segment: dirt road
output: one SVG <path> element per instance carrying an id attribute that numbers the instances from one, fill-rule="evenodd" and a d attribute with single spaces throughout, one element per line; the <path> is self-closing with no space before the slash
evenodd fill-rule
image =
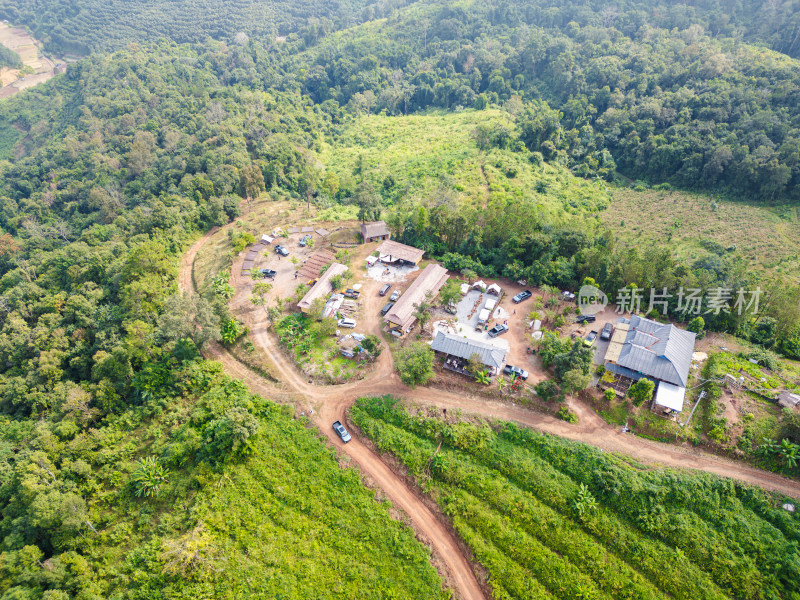
<path id="1" fill-rule="evenodd" d="M 357 397 L 375 392 L 366 389 L 364 381 L 332 388 L 310 385 L 288 361 L 269 335 L 264 323 L 253 327 L 252 336 L 273 359 L 274 367 L 285 382 L 315 408 L 315 423 L 334 445 L 349 457 L 374 484 L 380 487 L 391 501 L 409 517 L 418 536 L 428 543 L 448 572 L 442 574 L 462 600 L 485 600 L 485 595 L 467 559 L 460 550 L 457 542 L 444 525 L 430 510 L 379 457 L 355 438 L 349 444 L 343 444 L 329 425 L 337 419 L 342 420 L 346 409 Z M 268 398 L 273 397 L 273 392 L 285 393 L 244 366 L 217 344 L 213 344 L 204 351 L 209 357 L 221 362 L 228 373 L 244 381 L 251 390 Z M 211 236 L 213 231 L 202 238 L 182 257 L 178 282 L 181 292 L 193 292 L 192 267 L 196 254 Z M 392 387 L 390 381 L 402 386 L 394 374 L 391 354 L 385 350 L 381 355 L 372 380 L 383 378 L 382 385 Z M 376 295 L 371 287 L 365 286 L 364 294 Z M 367 302 L 367 310 L 375 310 L 374 302 Z"/>
<path id="2" fill-rule="evenodd" d="M 333 421 L 344 419 L 347 408 L 359 397 L 390 394 L 424 404 L 515 422 L 548 433 L 591 444 L 606 451 L 627 454 L 644 463 L 700 470 L 735 479 L 800 499 L 800 484 L 786 478 L 706 453 L 652 442 L 622 432 L 606 423 L 592 409 L 574 400 L 569 407 L 579 415 L 579 424 L 573 425 L 549 416 L 511 405 L 430 388 L 411 389 L 403 384 L 394 371 L 391 353 L 384 349 L 373 373 L 365 380 L 337 386 L 318 386 L 310 384 L 290 363 L 263 322 L 255 322 L 251 329 L 253 338 L 271 358 L 277 375 L 301 402 L 314 407 L 314 422 L 340 452 L 347 454 L 374 483 L 382 488 L 389 499 L 407 514 L 419 536 L 426 541 L 445 566 L 445 578 L 462 600 L 480 599 L 486 597 L 467 559 L 460 550 L 457 541 L 439 519 L 377 455 L 355 438 L 349 444 L 343 445 L 330 426 Z M 242 365 L 219 345 L 213 345 L 205 351 L 212 358 L 221 362 L 228 373 L 242 380 L 255 392 L 267 397 L 286 396 L 288 390 L 277 387 Z M 179 286 L 182 291 L 193 292 L 192 265 L 197 252 L 210 237 L 210 232 L 191 247 L 181 261 Z M 366 315 L 377 315 L 383 300 L 377 294 L 378 282 L 367 281 L 362 289 Z M 369 332 L 380 335 L 380 319 L 372 319 Z"/>

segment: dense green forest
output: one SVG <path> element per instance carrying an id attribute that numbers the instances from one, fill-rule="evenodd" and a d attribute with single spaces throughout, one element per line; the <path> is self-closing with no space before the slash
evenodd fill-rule
<path id="1" fill-rule="evenodd" d="M 351 409 L 352 420 L 381 451 L 393 453 L 416 481 L 437 503 L 487 571 L 495 599 L 560 598 L 608 598 L 759 599 L 800 597 L 800 555 L 797 547 L 800 531 L 797 519 L 774 505 L 774 500 L 763 492 L 709 475 L 643 469 L 591 447 L 500 422 L 490 425 L 437 417 L 422 409 L 407 409 L 398 401 L 389 397 L 361 399 Z"/>
<path id="2" fill-rule="evenodd" d="M 636 28 L 616 27 L 612 18 L 605 27 L 592 21 L 543 24 L 520 3 L 505 3 L 502 10 L 482 2 L 454 5 L 444 2 L 414 4 L 391 18 L 326 38 L 295 60 L 296 69 L 306 66 L 303 89 L 319 103 L 331 98 L 341 105 L 351 103 L 357 108 L 401 114 L 430 107 L 457 108 L 509 101 L 514 95 L 536 103 L 517 112 L 526 147 L 573 168 L 578 175 L 612 177 L 615 165 L 628 178 L 714 191 L 726 191 L 738 197 L 770 201 L 799 200 L 800 166 L 798 118 L 798 63 L 784 55 L 722 35 L 713 35 L 694 23 L 682 29 L 664 29 L 644 25 Z"/>
<path id="3" fill-rule="evenodd" d="M 242 384 L 224 377 L 219 366 L 202 360 L 197 350 L 231 320 L 222 300 L 175 296 L 178 256 L 193 236 L 238 214 L 240 197 L 235 195 L 254 157 L 271 158 L 274 185 L 297 186 L 306 153 L 326 129 L 326 120 L 298 98 L 224 86 L 215 71 L 220 45 L 201 48 L 164 48 L 151 54 L 137 51 L 87 60 L 50 85 L 39 87 L 2 106 L 3 119 L 30 128 L 27 158 L 0 163 L 3 182 L 0 197 L 0 409 L 3 426 L 0 435 L 0 585 L 9 598 L 189 598 L 223 589 L 309 599 L 324 590 L 346 590 L 366 598 L 400 597 L 441 598 L 443 588 L 424 548 L 363 488 L 355 471 L 343 470 L 312 432 L 271 403 L 249 394 Z"/>
<path id="4" fill-rule="evenodd" d="M 4 46 L 0 45 L 0 67 L 6 66 L 13 68 L 18 68 L 22 67 L 22 62 L 18 54 Z"/>
<path id="5" fill-rule="evenodd" d="M 568 3 L 337 3 L 0 1 L 0 17 L 29 25 L 50 49 L 91 54 L 61 76 L 0 103 L 0 584 L 10 599 L 203 597 L 222 584 L 271 596 L 309 597 L 338 583 L 336 596 L 446 598 L 425 550 L 303 426 L 267 400 L 256 398 L 199 356 L 199 347 L 238 327 L 225 305 L 225 289 L 196 300 L 176 296 L 177 258 L 197 234 L 238 217 L 242 198 L 264 192 L 312 200 L 321 207 L 353 203 L 363 215 L 385 216 L 399 239 L 419 246 L 452 270 L 576 289 L 588 277 L 612 293 L 623 286 L 770 287 L 760 318 L 723 313 L 707 315 L 706 328 L 735 333 L 788 356 L 800 359 L 800 289 L 795 282 L 758 280 L 739 249 L 704 238 L 700 257 L 680 261 L 667 243 L 638 248 L 620 242 L 598 217 L 625 176 L 650 182 L 704 189 L 765 203 L 797 201 L 800 182 L 797 61 L 779 53 L 797 54 L 791 2 L 771 2 L 765 11 L 734 2 L 660 3 Z M 603 596 L 758 597 L 790 597 L 791 580 L 797 582 L 796 524 L 751 490 L 701 477 L 680 480 L 670 474 L 634 474 L 600 455 L 508 428 L 486 434 L 465 427 L 475 449 L 446 447 L 441 456 L 464 469 L 497 469 L 481 452 L 500 443 L 552 476 L 552 489 L 514 491 L 515 497 L 551 517 L 568 539 L 558 552 L 550 578 L 567 576 L 570 594 L 582 586 Z M 524 578 L 517 558 L 497 549 L 508 532 L 498 515 L 510 505 L 476 504 L 496 530 L 478 530 L 462 494 L 479 494 L 452 480 L 431 482 L 450 497 L 448 509 L 499 587 L 550 591 L 544 573 Z M 393 408 L 380 408 L 423 454 L 436 444 Z M 582 483 L 601 507 L 584 521 L 569 511 Z M 576 567 L 570 553 L 591 546 L 589 566 Z M 622 592 L 603 566 L 605 559 L 628 585 Z M 361 425 L 386 418 L 362 410 Z M 653 576 L 637 573 L 636 561 L 648 563 Z M 669 316 L 688 321 L 673 300 Z M 283 567 L 303 563 L 302 579 Z M 619 501 L 635 492 L 637 505 Z"/>

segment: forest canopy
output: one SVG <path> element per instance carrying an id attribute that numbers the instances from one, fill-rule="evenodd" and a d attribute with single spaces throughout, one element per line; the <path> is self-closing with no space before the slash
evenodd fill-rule
<path id="1" fill-rule="evenodd" d="M 198 234 L 237 218 L 244 198 L 264 193 L 385 217 L 395 238 L 421 248 L 453 272 L 525 280 L 546 290 L 578 288 L 587 278 L 610 292 L 626 287 L 749 287 L 760 283 L 736 247 L 704 240 L 703 252 L 681 260 L 669 245 L 624 246 L 599 219 L 618 185 L 696 188 L 764 204 L 800 200 L 800 87 L 793 2 L 771 2 L 762 13 L 741 2 L 649 3 L 539 2 L 303 3 L 0 0 L 0 16 L 30 26 L 50 49 L 89 55 L 56 78 L 0 103 L 0 583 L 13 599 L 198 597 L 229 576 L 244 587 L 254 577 L 270 597 L 282 590 L 282 565 L 307 560 L 311 576 L 285 584 L 300 598 L 328 583 L 335 566 L 348 574 L 347 584 L 359 597 L 446 597 L 424 548 L 364 489 L 353 471 L 344 471 L 304 424 L 224 375 L 199 350 L 239 325 L 214 285 L 203 298 L 179 295 L 176 276 L 179 257 Z M 759 318 L 723 313 L 708 315 L 704 328 L 738 335 L 790 357 L 800 358 L 800 287 L 776 280 Z M 278 541 L 257 557 L 242 549 L 266 530 Z M 744 598 L 754 581 L 738 570 L 732 590 Z M 390 147 L 403 131 L 417 143 L 410 151 Z M 658 511 L 646 503 L 624 518 L 649 519 Z M 346 553 L 329 534 L 340 529 L 352 537 Z M 632 474 L 622 483 L 641 492 L 650 484 Z M 312 550 L 303 545 L 310 531 L 327 532 Z M 667 316 L 685 322 L 687 315 L 672 301 Z M 763 575 L 779 594 L 784 575 Z M 463 185 L 476 180 L 482 204 Z M 421 139 L 457 141 L 423 148 Z M 661 558 L 671 560 L 678 545 L 670 542 Z M 181 562 L 188 548 L 200 548 L 194 560 Z M 718 554 L 713 565 L 723 572 L 727 555 Z M 759 567 L 772 563 L 772 553 L 758 556 Z M 781 572 L 796 581 L 794 563 Z M 693 560 L 706 550 L 698 537 Z M 234 567 L 218 570 L 223 554 Z M 396 163 L 414 167 L 394 175 Z M 462 181 L 454 170 L 472 168 Z"/>
<path id="2" fill-rule="evenodd" d="M 497 7 L 478 2 L 455 5 L 444 3 L 413 4 L 388 20 L 329 36 L 294 60 L 293 72 L 304 68 L 303 88 L 317 103 L 329 100 L 399 115 L 435 107 L 454 109 L 508 101 L 515 97 L 535 104 L 533 112 L 520 111 L 520 124 L 530 132 L 523 138 L 529 149 L 573 168 L 578 174 L 611 176 L 602 170 L 604 152 L 609 154 L 621 174 L 629 178 L 715 192 L 766 202 L 800 201 L 800 100 L 800 64 L 795 59 L 687 21 L 668 29 L 642 22 L 632 27 L 627 12 L 613 13 L 606 20 L 556 17 L 564 12 L 577 11 L 578 2 L 547 12 L 520 2 L 507 2 Z"/>
<path id="3" fill-rule="evenodd" d="M 22 67 L 22 62 L 20 56 L 15 52 L 4 46 L 0 45 L 0 67 L 4 66 L 14 68 L 18 68 Z"/>

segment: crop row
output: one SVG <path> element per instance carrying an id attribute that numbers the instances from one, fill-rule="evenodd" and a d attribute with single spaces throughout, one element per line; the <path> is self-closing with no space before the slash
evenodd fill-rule
<path id="1" fill-rule="evenodd" d="M 353 419 L 382 450 L 393 452 L 433 492 L 454 520 L 470 525 L 472 536 L 487 533 L 488 516 L 481 526 L 467 518 L 466 505 L 452 500 L 465 492 L 485 511 L 491 512 L 525 538 L 527 548 L 533 539 L 590 578 L 596 592 L 584 592 L 593 597 L 602 593 L 617 598 L 647 598 L 668 595 L 678 598 L 768 598 L 775 595 L 790 597 L 797 587 L 797 524 L 778 516 L 758 495 L 724 480 L 668 471 L 638 472 L 618 460 L 583 445 L 556 439 L 506 424 L 498 424 L 493 431 L 468 423 L 450 423 L 409 413 L 392 398 L 360 400 L 353 408 Z M 594 509 L 581 513 L 575 507 L 581 484 L 598 498 Z M 539 571 L 540 581 L 554 595 L 561 595 L 559 588 Z M 501 531 L 493 528 L 490 538 L 493 547 L 503 546 Z M 717 508 L 709 510 L 701 496 L 711 495 L 707 504 Z"/>

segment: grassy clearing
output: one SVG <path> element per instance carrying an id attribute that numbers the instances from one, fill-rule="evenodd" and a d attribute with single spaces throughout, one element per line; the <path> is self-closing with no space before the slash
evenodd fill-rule
<path id="1" fill-rule="evenodd" d="M 668 243 L 682 260 L 692 261 L 710 253 L 702 244 L 712 242 L 739 255 L 757 272 L 763 276 L 775 276 L 785 281 L 800 282 L 800 213 L 796 207 L 769 208 L 737 202 L 715 201 L 706 196 L 674 191 L 649 191 L 641 192 L 625 189 L 618 189 L 613 191 L 613 201 L 601 217 L 623 242 L 640 246 L 649 242 Z"/>
<path id="2" fill-rule="evenodd" d="M 667 470 L 644 470 L 592 447 L 530 431 L 509 423 L 479 424 L 430 417 L 426 411 L 408 411 L 399 401 L 388 398 L 360 399 L 352 409 L 351 418 L 382 451 L 393 452 L 444 511 L 488 572 L 495 598 L 669 598 L 701 599 L 797 597 L 800 559 L 795 541 L 800 535 L 800 519 L 776 506 L 781 500 L 754 489 L 706 474 L 691 474 Z"/>
<path id="3" fill-rule="evenodd" d="M 275 228 L 290 222 L 294 223 L 294 215 L 300 218 L 304 211 L 299 211 L 299 202 L 282 199 L 274 199 L 268 194 L 264 194 L 261 198 L 253 203 L 252 210 L 246 203 L 242 203 L 242 214 L 231 226 L 217 232 L 211 238 L 197 253 L 193 267 L 193 277 L 200 293 L 205 294 L 209 289 L 213 278 L 217 273 L 230 270 L 234 256 L 233 247 L 227 231 L 251 233 L 258 241 L 263 233 L 271 232 Z"/>
<path id="4" fill-rule="evenodd" d="M 472 136 L 478 125 L 498 123 L 513 131 L 514 125 L 509 113 L 494 109 L 485 111 L 467 110 L 449 113 L 436 111 L 408 116 L 390 117 L 376 115 L 364 116 L 348 124 L 338 133 L 335 143 L 322 149 L 321 160 L 344 182 L 350 181 L 361 172 L 388 196 L 398 201 L 409 195 L 435 199 L 437 188 L 446 187 L 460 193 L 465 201 L 482 205 L 511 198 L 527 198 L 540 207 L 544 215 L 555 221 L 566 219 L 568 213 L 586 212 L 592 214 L 606 206 L 609 200 L 605 184 L 577 178 L 565 169 L 551 165 L 535 166 L 530 163 L 528 150 L 518 151 L 496 149 L 480 150 Z"/>

